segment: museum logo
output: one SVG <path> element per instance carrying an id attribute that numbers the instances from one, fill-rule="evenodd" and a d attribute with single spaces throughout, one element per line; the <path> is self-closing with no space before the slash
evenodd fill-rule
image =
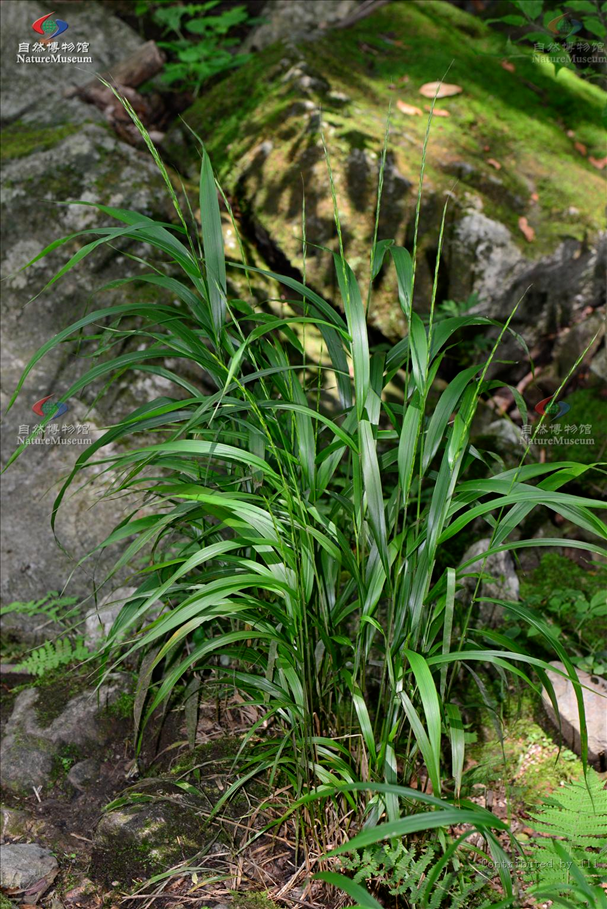
<path id="1" fill-rule="evenodd" d="M 93 58 L 89 54 L 89 42 L 57 41 L 70 28 L 65 20 L 58 18 L 52 12 L 41 16 L 32 23 L 31 27 L 38 37 L 36 41 L 19 42 L 16 58 L 16 63 L 39 64 L 93 63 Z"/>
<path id="2" fill-rule="evenodd" d="M 32 30 L 43 37 L 40 43 L 45 44 L 50 43 L 53 39 L 64 33 L 68 28 L 68 23 L 61 19 L 53 19 L 53 12 L 40 17 L 32 25 Z"/>
<path id="3" fill-rule="evenodd" d="M 54 396 L 52 395 L 48 395 L 35 403 L 32 407 L 32 411 L 39 416 L 44 417 L 50 417 L 50 420 L 54 420 L 65 414 L 69 410 L 69 406 L 64 402 L 55 403 L 49 400 Z"/>
<path id="4" fill-rule="evenodd" d="M 582 29 L 582 22 L 572 18 L 566 14 L 559 14 L 545 25 L 553 35 L 568 39 Z"/>
<path id="5" fill-rule="evenodd" d="M 554 395 L 547 398 L 539 402 L 534 408 L 537 413 L 543 416 L 545 415 L 549 417 L 553 420 L 561 416 L 562 416 L 570 410 L 570 405 L 563 401 L 557 402 L 553 400 Z"/>

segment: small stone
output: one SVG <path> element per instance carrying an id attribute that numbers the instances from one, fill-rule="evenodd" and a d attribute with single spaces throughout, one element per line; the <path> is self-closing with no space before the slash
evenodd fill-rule
<path id="1" fill-rule="evenodd" d="M 343 107 L 351 102 L 351 98 L 346 94 L 342 92 L 338 91 L 330 91 L 327 96 L 328 101 L 334 106 Z"/>
<path id="2" fill-rule="evenodd" d="M 83 790 L 95 782 L 98 778 L 100 770 L 100 763 L 93 758 L 90 758 L 73 765 L 67 776 L 68 783 L 78 790 Z"/>
<path id="3" fill-rule="evenodd" d="M 496 600 L 519 601 L 519 582 L 512 557 L 509 552 L 501 552 L 488 556 L 483 564 L 483 555 L 489 548 L 491 542 L 489 538 L 479 540 L 467 549 L 462 559 L 462 564 L 477 556 L 477 560 L 463 569 L 462 573 L 482 570 L 483 575 L 488 576 L 481 582 L 479 596 Z M 501 623 L 503 616 L 503 607 L 489 603 L 479 603 L 479 616 L 482 623 L 495 627 Z M 474 593 L 477 583 L 477 578 L 464 578 L 464 584 L 470 595 Z"/>
<path id="4" fill-rule="evenodd" d="M 4 838 L 8 837 L 13 838 L 29 837 L 40 832 L 44 825 L 42 820 L 31 815 L 26 811 L 18 809 L 14 809 L 3 805 L 0 809 L 0 835 Z"/>
<path id="5" fill-rule="evenodd" d="M 588 757 L 590 762 L 597 765 L 600 771 L 607 769 L 607 680 L 597 676 L 593 676 L 577 668 L 577 676 L 582 686 L 583 697 L 588 736 Z M 553 670 L 559 670 L 566 673 L 565 665 L 554 660 L 550 665 L 555 668 L 546 672 L 553 686 L 560 716 L 563 740 L 571 750 L 581 755 L 580 719 L 574 686 L 569 678 Z M 542 700 L 548 716 L 558 729 L 559 723 L 558 718 L 555 714 L 547 692 L 542 691 Z"/>
<path id="6" fill-rule="evenodd" d="M 33 844 L 0 845 L 0 886 L 13 889 L 26 890 L 36 887 L 37 896 L 52 883 L 58 872 L 58 862 L 49 850 Z"/>
<path id="7" fill-rule="evenodd" d="M 89 612 L 85 621 L 84 640 L 87 647 L 92 650 L 96 649 L 106 638 L 120 612 L 128 600 L 136 591 L 136 587 L 121 587 L 106 596 L 99 605 Z"/>

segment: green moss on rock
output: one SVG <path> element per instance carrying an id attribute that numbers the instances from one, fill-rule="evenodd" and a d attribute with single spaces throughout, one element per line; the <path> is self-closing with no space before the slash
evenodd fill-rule
<path id="1" fill-rule="evenodd" d="M 46 150 L 55 146 L 67 137 L 79 131 L 82 125 L 74 124 L 62 124 L 57 126 L 35 127 L 30 124 L 24 124 L 19 120 L 4 129 L 1 147 L 1 160 L 4 161 L 27 156 L 34 152 Z"/>
<path id="2" fill-rule="evenodd" d="M 483 786 L 499 793 L 502 789 L 509 798 L 512 810 L 519 812 L 534 809 L 541 799 L 565 783 L 573 781 L 583 775 L 583 765 L 574 753 L 566 749 L 559 749 L 558 742 L 546 732 L 538 722 L 541 717 L 539 702 L 525 694 L 518 701 L 514 700 L 502 724 L 503 746 L 491 725 L 480 730 L 479 742 L 471 748 L 470 755 L 475 763 L 465 773 L 466 786 L 473 790 Z"/>
<path id="3" fill-rule="evenodd" d="M 186 122 L 204 140 L 222 183 L 236 198 L 245 219 L 251 217 L 295 267 L 302 269 L 302 200 L 305 191 L 307 236 L 310 242 L 331 247 L 335 241 L 330 190 L 320 133 L 322 128 L 332 159 L 347 257 L 364 279 L 373 227 L 379 161 L 389 106 L 392 112 L 380 236 L 410 243 L 426 116 L 405 116 L 394 104 L 400 100 L 425 110 L 431 102 L 418 93 L 422 84 L 440 79 L 449 67 L 448 81 L 461 85 L 462 93 L 437 102 L 450 116 L 435 118 L 429 143 L 421 225 L 420 290 L 429 283 L 444 195 L 458 179 L 452 207 L 454 218 L 470 205 L 481 206 L 486 215 L 505 224 L 527 256 L 534 257 L 552 251 L 564 237 L 583 238 L 603 226 L 604 177 L 573 145 L 579 139 L 596 158 L 603 155 L 601 116 L 606 94 L 564 69 L 555 77 L 552 65 L 535 62 L 530 51 L 518 47 L 514 73 L 500 65 L 507 52 L 504 37 L 465 12 L 438 0 L 388 4 L 351 28 L 295 49 L 279 45 L 264 52 L 201 98 L 183 115 Z M 369 317 L 388 334 L 401 335 L 400 313 L 394 306 L 394 278 L 389 273 L 384 279 Z M 336 294 L 331 258 L 317 248 L 308 249 L 307 279 L 330 297 Z M 190 162 L 197 168 L 198 150 L 187 132 L 178 127 L 169 136 L 169 149 L 191 144 Z M 536 241 L 528 244 L 517 224 L 523 215 L 535 231 Z"/>
<path id="4" fill-rule="evenodd" d="M 586 567 L 582 567 L 570 559 L 556 553 L 549 552 L 544 555 L 538 568 L 521 579 L 520 594 L 522 601 L 532 596 L 538 596 L 543 600 L 547 600 L 557 589 L 574 588 L 589 596 L 607 587 L 607 566 L 597 563 L 591 563 Z"/>
<path id="5" fill-rule="evenodd" d="M 169 781 L 145 780 L 125 794 L 100 821 L 95 833 L 90 872 L 93 879 L 109 886 L 115 880 L 127 886 L 144 879 L 156 872 L 166 870 L 175 863 L 191 858 L 204 848 L 206 823 L 202 810 L 209 807 L 204 801 L 185 793 Z M 214 838 L 212 832 L 206 834 L 210 843 Z"/>
<path id="6" fill-rule="evenodd" d="M 48 728 L 56 718 L 60 716 L 72 699 L 91 687 L 91 667 L 82 667 L 71 671 L 57 670 L 49 672 L 35 682 L 34 687 L 40 692 L 35 708 L 39 724 L 43 728 Z"/>

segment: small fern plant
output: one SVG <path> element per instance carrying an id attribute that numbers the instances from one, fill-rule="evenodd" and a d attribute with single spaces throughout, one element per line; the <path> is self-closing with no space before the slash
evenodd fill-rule
<path id="1" fill-rule="evenodd" d="M 34 650 L 19 664 L 18 668 L 26 671 L 36 676 L 43 676 L 51 671 L 74 662 L 80 662 L 90 657 L 91 653 L 85 646 L 82 638 L 78 638 L 73 642 L 67 637 L 53 641 L 47 641 L 40 647 Z"/>
<path id="2" fill-rule="evenodd" d="M 587 779 L 581 779 L 566 785 L 545 801 L 537 813 L 532 815 L 534 828 L 547 837 L 535 841 L 530 854 L 530 864 L 533 868 L 525 874 L 526 881 L 542 887 L 546 886 L 575 883 L 571 870 L 573 861 L 578 869 L 582 869 L 589 883 L 600 884 L 607 881 L 607 791 L 604 780 L 594 771 L 589 769 Z M 561 841 L 572 861 L 563 861 L 559 841 Z"/>
<path id="3" fill-rule="evenodd" d="M 74 613 L 73 607 L 78 601 L 78 597 L 62 597 L 58 591 L 50 591 L 38 600 L 24 601 L 14 601 L 0 608 L 0 616 L 17 613 L 34 616 L 42 615 L 48 617 L 52 622 L 62 623 Z"/>
<path id="4" fill-rule="evenodd" d="M 403 898 L 404 904 L 413 909 L 438 909 L 442 907 L 452 909 L 469 904 L 471 895 L 485 887 L 486 879 L 476 876 L 471 865 L 466 865 L 465 878 L 461 875 L 464 867 L 458 863 L 460 870 L 456 872 L 444 867 L 437 876 L 432 873 L 437 859 L 437 848 L 431 844 L 419 852 L 407 847 L 400 841 L 394 845 L 372 846 L 351 857 L 343 857 L 341 863 L 342 870 L 349 872 L 354 883 L 373 883 L 375 888 L 387 891 L 391 896 Z M 428 887 L 429 880 L 433 885 Z"/>

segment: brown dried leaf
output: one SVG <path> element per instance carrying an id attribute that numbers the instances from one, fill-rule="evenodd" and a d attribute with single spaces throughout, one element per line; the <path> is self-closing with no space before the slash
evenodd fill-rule
<path id="1" fill-rule="evenodd" d="M 587 147 L 582 143 L 578 141 L 577 140 L 574 144 L 574 148 L 581 154 L 584 156 L 588 155 L 587 154 Z"/>
<path id="2" fill-rule="evenodd" d="M 515 65 L 509 61 L 505 59 L 500 62 L 502 63 L 501 64 L 502 68 L 509 72 L 513 73 L 517 70 L 516 69 Z"/>
<path id="3" fill-rule="evenodd" d="M 456 84 L 433 82 L 423 84 L 419 91 L 424 97 L 431 98 L 441 98 L 453 96 L 463 92 L 463 88 Z"/>
<path id="4" fill-rule="evenodd" d="M 534 203 L 536 203 L 539 201 L 539 197 L 538 193 L 534 192 L 533 192 L 530 197 L 530 201 Z"/>
<path id="5" fill-rule="evenodd" d="M 437 117 L 450 117 L 451 115 L 448 110 L 444 109 L 434 108 L 433 115 Z M 426 111 L 430 112 L 431 108 L 430 106 L 426 106 L 425 109 Z"/>
<path id="6" fill-rule="evenodd" d="M 502 167 L 501 163 L 495 159 L 491 158 L 488 158 L 486 162 L 497 170 L 500 170 Z"/>
<path id="7" fill-rule="evenodd" d="M 589 156 L 588 161 L 596 168 L 600 170 L 604 169 L 607 165 L 607 156 L 601 159 L 594 158 L 593 156 Z"/>
<path id="8" fill-rule="evenodd" d="M 522 216 L 518 220 L 518 224 L 519 228 L 525 237 L 528 242 L 533 242 L 535 238 L 535 233 L 534 229 L 530 226 L 526 217 Z"/>
<path id="9" fill-rule="evenodd" d="M 422 116 L 422 111 L 420 108 L 402 101 L 399 99 L 396 104 L 398 109 L 404 114 L 408 116 Z"/>

